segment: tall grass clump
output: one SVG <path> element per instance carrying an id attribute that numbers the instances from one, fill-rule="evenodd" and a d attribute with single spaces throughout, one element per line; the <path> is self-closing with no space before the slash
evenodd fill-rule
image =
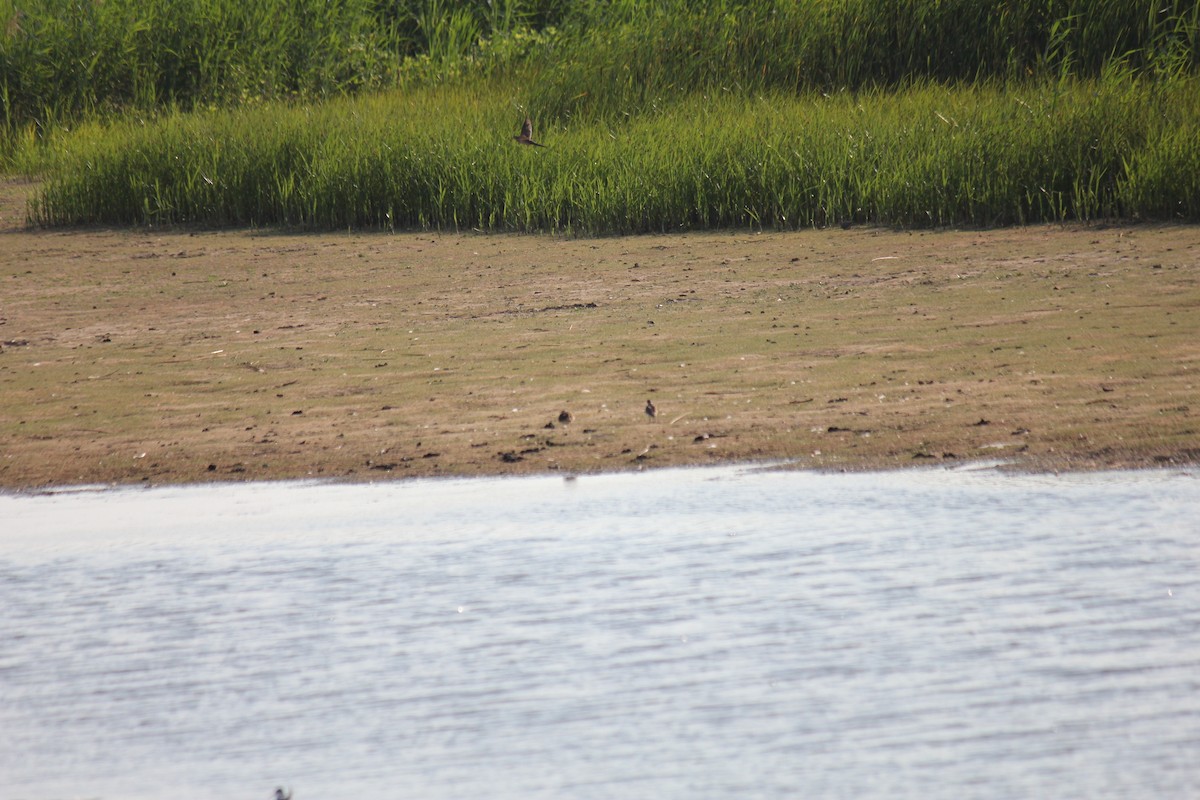
<path id="1" fill-rule="evenodd" d="M 485 88 L 449 87 L 294 107 L 275 106 L 169 117 L 154 125 L 127 122 L 93 126 L 70 138 L 34 208 L 38 224 L 117 223 L 464 229 L 623 233 L 737 226 L 797 228 L 850 220 L 888 225 L 984 225 L 1133 215 L 1194 220 L 1200 207 L 1200 106 L 1196 78 L 1160 85 L 1124 76 L 1102 81 L 1066 81 L 1014 90 L 992 85 L 949 87 L 929 83 L 901 90 L 824 95 L 694 95 L 657 113 L 621 121 L 559 124 L 540 132 L 548 149 L 521 147 L 510 141 L 523 115 L 514 98 L 498 98 Z"/>

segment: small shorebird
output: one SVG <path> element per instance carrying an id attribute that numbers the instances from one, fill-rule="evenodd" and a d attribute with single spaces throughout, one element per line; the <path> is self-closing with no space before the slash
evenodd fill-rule
<path id="1" fill-rule="evenodd" d="M 532 127 L 532 120 L 527 116 L 522 126 L 520 134 L 513 137 L 516 141 L 522 144 L 540 147 L 546 147 L 532 139 L 533 132 Z"/>
<path id="2" fill-rule="evenodd" d="M 563 410 L 558 416 L 558 422 L 562 424 L 570 424 L 573 420 L 573 416 L 568 410 Z"/>
<path id="3" fill-rule="evenodd" d="M 278 787 L 275 792 L 275 800 L 291 800 L 292 796 L 290 788 L 286 794 L 285 794 L 282 787 Z"/>
<path id="4" fill-rule="evenodd" d="M 655 406 L 652 401 L 648 399 L 646 403 L 645 410 L 646 415 L 652 420 L 656 419 L 657 410 Z"/>

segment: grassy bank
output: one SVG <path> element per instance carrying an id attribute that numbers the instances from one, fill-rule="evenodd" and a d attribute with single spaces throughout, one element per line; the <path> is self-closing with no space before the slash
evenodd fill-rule
<path id="1" fill-rule="evenodd" d="M 87 126 L 65 140 L 32 213 L 39 224 L 121 224 L 284 225 L 323 229 L 354 227 L 623 233 L 725 227 L 803 228 L 845 221 L 911 226 L 959 224 L 980 225 L 1121 217 L 1193 220 L 1200 218 L 1200 85 L 1194 78 L 1155 83 L 1119 74 L 1100 79 L 1020 86 L 916 86 L 894 92 L 744 96 L 696 94 L 654 114 L 631 116 L 621 123 L 569 121 L 538 130 L 548 149 L 521 148 L 510 141 L 525 113 L 517 93 L 497 96 L 492 87 L 422 89 L 307 106 L 272 106 L 201 114 L 174 114 L 151 125 L 133 121 Z"/>
<path id="2" fill-rule="evenodd" d="M 737 227 L 798 228 L 850 221 L 897 225 L 983 225 L 1112 217 L 1193 220 L 1200 218 L 1200 83 L 1195 74 L 1200 5 L 1181 1 L 1017 2 L 847 0 L 569 3 L 521 0 L 347 0 L 280 4 L 266 0 L 108 0 L 103 3 L 0 0 L 0 164 L 48 179 L 29 216 L 38 225 L 111 224 L 285 225 L 312 228 L 539 230 L 589 234 Z M 509 138 L 528 113 L 551 148 L 526 151 Z"/>

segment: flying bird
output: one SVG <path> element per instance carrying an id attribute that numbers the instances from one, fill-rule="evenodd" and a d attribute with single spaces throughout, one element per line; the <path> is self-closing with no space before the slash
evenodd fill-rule
<path id="1" fill-rule="evenodd" d="M 516 141 L 522 144 L 540 147 L 546 147 L 532 139 L 533 132 L 531 119 L 526 117 L 522 126 L 520 134 L 513 137 Z"/>

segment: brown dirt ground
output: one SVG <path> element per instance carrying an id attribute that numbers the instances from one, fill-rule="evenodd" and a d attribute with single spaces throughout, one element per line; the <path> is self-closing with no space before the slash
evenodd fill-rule
<path id="1" fill-rule="evenodd" d="M 1002 458 L 1028 469 L 1081 469 L 1185 464 L 1200 461 L 1200 228 L 1192 226 L 1044 226 L 983 231 L 898 232 L 867 228 L 789 233 L 721 232 L 574 240 L 549 236 L 156 230 L 29 231 L 23 227 L 25 187 L 10 182 L 0 196 L 0 487 L 325 477 L 368 480 L 411 476 L 593 471 L 786 458 L 807 469 L 857 469 Z M 647 397 L 660 409 L 655 421 L 642 414 Z"/>

